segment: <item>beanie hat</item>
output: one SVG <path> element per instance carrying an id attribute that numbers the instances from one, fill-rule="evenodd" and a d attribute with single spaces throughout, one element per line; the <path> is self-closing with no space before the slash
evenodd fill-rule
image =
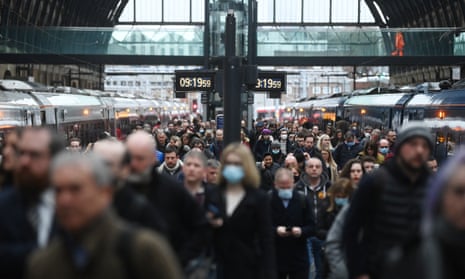
<path id="1" fill-rule="evenodd" d="M 424 138 L 427 142 L 431 152 L 432 152 L 434 148 L 434 144 L 432 136 L 431 131 L 429 128 L 422 126 L 412 125 L 414 126 L 408 126 L 402 129 L 399 134 L 396 140 L 394 148 L 394 154 L 398 154 L 399 151 L 401 146 L 406 142 L 411 139 L 416 137 L 420 137 Z"/>
<path id="2" fill-rule="evenodd" d="M 280 147 L 280 143 L 278 141 L 274 140 L 271 144 L 272 149 L 274 147 Z"/>

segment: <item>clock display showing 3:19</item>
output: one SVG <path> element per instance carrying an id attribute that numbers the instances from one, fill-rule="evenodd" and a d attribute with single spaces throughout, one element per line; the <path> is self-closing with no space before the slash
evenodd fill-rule
<path id="1" fill-rule="evenodd" d="M 262 78 L 264 79 L 257 78 L 257 82 L 256 87 L 258 89 L 281 89 L 282 87 L 282 81 L 281 79 L 267 78 Z"/>

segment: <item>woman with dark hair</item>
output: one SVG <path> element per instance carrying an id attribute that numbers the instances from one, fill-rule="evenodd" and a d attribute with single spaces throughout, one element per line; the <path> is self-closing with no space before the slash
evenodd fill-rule
<path id="1" fill-rule="evenodd" d="M 267 194 L 259 190 L 260 178 L 252 153 L 248 147 L 239 143 L 234 143 L 224 149 L 221 158 L 221 166 L 218 178 L 218 187 L 212 190 L 212 194 L 207 203 L 207 216 L 213 228 L 214 245 L 218 268 L 218 278 L 276 278 L 274 244 L 270 204 Z"/>
<path id="2" fill-rule="evenodd" d="M 383 155 L 379 153 L 378 147 L 378 143 L 373 141 L 366 141 L 364 145 L 363 149 L 360 153 L 359 151 L 359 158 L 361 158 L 367 156 L 371 156 L 375 158 L 375 163 L 379 165 L 381 165 L 384 161 L 384 157 Z"/>
<path id="3" fill-rule="evenodd" d="M 354 187 L 356 188 L 361 179 L 365 172 L 361 160 L 357 159 L 351 159 L 346 163 L 342 169 L 340 174 L 339 175 L 340 178 L 345 177 L 343 178 L 348 178 L 352 182 Z"/>
<path id="4" fill-rule="evenodd" d="M 421 244 L 415 249 L 408 249 L 411 247 L 401 247 L 390 256 L 397 255 L 397 257 L 391 257 L 393 262 L 386 271 L 387 278 L 402 278 L 448 279 L 463 278 L 465 273 L 465 153 L 463 149 L 442 167 L 430 185 L 427 197 L 423 225 Z"/>

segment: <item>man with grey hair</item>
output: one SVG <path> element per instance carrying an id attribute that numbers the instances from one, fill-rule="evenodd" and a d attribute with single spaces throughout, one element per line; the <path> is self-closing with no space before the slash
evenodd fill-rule
<path id="1" fill-rule="evenodd" d="M 309 278 L 309 256 L 307 250 L 307 238 L 314 235 L 315 231 L 315 225 L 310 202 L 305 196 L 294 188 L 294 179 L 293 174 L 290 169 L 281 168 L 276 171 L 274 182 L 275 187 L 271 193 L 272 224 L 275 231 L 275 240 L 277 261 L 278 278 L 283 278 L 298 279 Z"/>
<path id="2" fill-rule="evenodd" d="M 29 262 L 27 273 L 27 278 L 68 278 L 72 277 L 107 278 L 133 278 L 143 274 L 148 277 L 167 278 L 181 278 L 180 270 L 173 253 L 167 243 L 158 235 L 153 232 L 130 228 L 122 222 L 108 210 L 112 200 L 112 174 L 101 158 L 94 154 L 62 153 L 55 158 L 52 164 L 50 178 L 55 191 L 56 215 L 63 232 L 49 246 L 33 255 Z"/>
<path id="3" fill-rule="evenodd" d="M 126 180 L 129 174 L 129 164 L 128 153 L 124 144 L 114 139 L 105 139 L 96 142 L 93 148 L 93 152 L 101 157 L 110 168 L 114 177 L 115 190 L 112 204 L 114 209 L 119 216 L 126 221 L 133 224 L 139 225 L 143 227 L 152 229 L 163 234 L 166 234 L 166 225 L 159 213 L 143 194 L 138 193 L 132 188 L 126 185 Z"/>
<path id="4" fill-rule="evenodd" d="M 187 266 L 189 262 L 197 257 L 202 253 L 206 240 L 205 238 L 208 230 L 208 224 L 203 211 L 199 205 L 181 183 L 175 180 L 170 176 L 158 173 L 155 168 L 157 161 L 155 154 L 156 146 L 155 141 L 151 135 L 141 131 L 137 131 L 128 137 L 126 143 L 130 156 L 130 165 L 131 173 L 128 179 L 128 184 L 144 194 L 161 215 L 167 226 L 167 235 L 183 266 Z"/>
<path id="5" fill-rule="evenodd" d="M 207 162 L 207 164 L 205 182 L 210 184 L 215 185 L 217 184 L 217 179 L 219 171 L 221 165 L 219 161 L 215 159 L 209 159 Z"/>

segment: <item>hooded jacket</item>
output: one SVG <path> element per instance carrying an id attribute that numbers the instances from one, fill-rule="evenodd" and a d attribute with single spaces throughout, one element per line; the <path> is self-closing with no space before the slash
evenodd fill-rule
<path id="1" fill-rule="evenodd" d="M 325 227 L 326 222 L 325 221 L 326 211 L 329 206 L 329 199 L 327 193 L 328 189 L 331 185 L 327 175 L 324 171 L 320 177 L 320 182 L 318 186 L 313 189 L 310 186 L 310 179 L 308 174 L 304 173 L 294 187 L 301 192 L 310 200 L 312 207 L 311 209 L 314 215 L 314 219 L 316 224 L 316 237 L 322 240 L 326 239 L 327 230 Z"/>

